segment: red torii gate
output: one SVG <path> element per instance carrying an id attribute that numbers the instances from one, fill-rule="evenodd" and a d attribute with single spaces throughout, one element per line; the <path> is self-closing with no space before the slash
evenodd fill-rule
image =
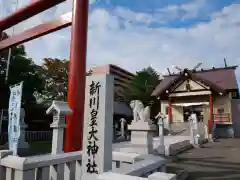
<path id="1" fill-rule="evenodd" d="M 85 87 L 86 65 L 87 32 L 88 20 L 88 8 L 89 0 L 73 0 L 73 11 L 69 13 L 65 14 L 54 20 L 50 21 L 29 29 L 21 33 L 8 38 L 0 42 L 0 52 L 6 49 L 20 44 L 37 38 L 50 33 L 72 25 L 71 41 L 70 56 L 70 62 L 68 76 L 68 103 L 73 112 L 72 114 L 67 117 L 67 124 L 65 144 L 65 152 L 77 151 L 82 149 L 82 139 L 84 111 Z M 7 29 L 25 20 L 67 0 L 32 0 L 29 4 L 13 13 L 11 15 L 0 20 L 0 33 Z"/>

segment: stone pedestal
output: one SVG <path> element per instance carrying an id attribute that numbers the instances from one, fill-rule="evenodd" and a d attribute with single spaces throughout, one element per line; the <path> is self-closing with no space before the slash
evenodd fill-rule
<path id="1" fill-rule="evenodd" d="M 18 144 L 18 148 L 22 150 L 24 149 L 28 149 L 29 147 L 29 145 L 27 141 L 26 143 L 25 135 L 25 131 L 27 127 L 26 123 L 25 125 L 25 119 L 24 121 L 25 117 L 25 111 L 22 107 L 21 109 L 20 118 L 21 118 L 20 121 L 20 130 L 21 134 L 20 135 Z"/>
<path id="2" fill-rule="evenodd" d="M 49 126 L 52 128 L 53 128 L 52 146 L 52 149 L 51 153 L 54 154 L 63 153 L 63 148 L 64 132 L 65 127 L 66 129 L 66 124 L 62 123 L 63 124 L 54 123 L 57 122 L 63 122 L 65 121 L 65 117 L 66 116 L 61 117 L 63 116 L 58 117 L 60 116 L 55 116 L 53 117 L 55 121 Z M 64 120 L 57 121 L 57 119 L 61 119 L 59 118 L 64 119 Z"/>
<path id="3" fill-rule="evenodd" d="M 21 133 L 18 144 L 18 148 L 21 149 L 28 149 L 29 147 L 29 145 L 25 138 L 25 130 L 27 127 L 28 126 L 24 123 L 25 124 L 20 125 Z"/>
<path id="4" fill-rule="evenodd" d="M 132 122 L 132 124 L 127 126 L 129 127 L 128 128 L 131 132 L 131 144 L 136 145 L 142 146 L 141 147 L 144 152 L 145 153 L 149 154 L 153 153 L 154 148 L 153 147 L 153 137 L 156 130 L 156 126 L 152 125 L 154 124 L 150 124 L 147 122 Z"/>

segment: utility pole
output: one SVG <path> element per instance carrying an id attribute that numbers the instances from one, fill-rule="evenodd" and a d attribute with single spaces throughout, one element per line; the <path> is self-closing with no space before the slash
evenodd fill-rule
<path id="1" fill-rule="evenodd" d="M 7 60 L 7 65 L 6 69 L 5 82 L 7 84 L 9 73 L 9 69 L 11 58 L 12 50 L 13 49 L 9 48 Z M 19 9 L 18 8 L 18 0 L 16 0 L 16 2 L 12 4 L 15 4 L 16 6 L 15 10 Z M 12 30 L 12 37 L 14 35 L 14 31 L 15 27 L 13 25 Z"/>

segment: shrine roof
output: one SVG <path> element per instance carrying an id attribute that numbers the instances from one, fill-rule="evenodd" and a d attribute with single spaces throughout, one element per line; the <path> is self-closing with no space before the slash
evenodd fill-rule
<path id="1" fill-rule="evenodd" d="M 236 78 L 235 71 L 237 67 L 238 66 L 228 66 L 230 67 L 219 68 L 215 68 L 197 71 L 191 71 L 187 69 L 184 70 L 185 73 L 187 71 L 190 75 L 191 76 L 201 81 L 205 82 L 205 84 L 207 84 L 211 87 L 218 91 L 222 91 L 234 90 L 238 89 L 237 79 Z M 155 89 L 152 94 L 152 96 L 159 96 L 177 81 L 182 79 L 181 78 L 183 73 L 177 73 L 179 74 L 175 74 L 164 76 L 163 75 L 164 79 L 161 82 Z"/>

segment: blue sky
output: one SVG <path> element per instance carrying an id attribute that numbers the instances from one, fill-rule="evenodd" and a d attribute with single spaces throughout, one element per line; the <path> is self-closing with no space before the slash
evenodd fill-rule
<path id="1" fill-rule="evenodd" d="M 130 71 L 136 71 L 150 65 L 154 67 L 161 73 L 166 73 L 166 68 L 171 68 L 172 71 L 176 70 L 172 66 L 186 67 L 190 68 L 199 62 L 203 62 L 203 68 L 208 68 L 212 66 L 222 66 L 225 57 L 229 65 L 240 65 L 240 53 L 239 49 L 240 45 L 240 0 L 95 0 L 95 3 L 90 5 L 89 12 L 88 47 L 88 52 L 87 61 L 88 67 L 110 63 L 116 64 Z M 70 28 L 65 29 L 25 44 L 28 55 L 40 64 L 43 57 L 56 57 L 68 60 L 69 56 Z M 16 26 L 14 32 L 18 33 L 23 31 L 27 28 L 33 27 L 45 21 L 50 20 L 70 11 L 72 7 L 72 0 L 67 1 L 27 21 Z M 14 0 L 0 0 L 1 10 L 1 16 L 6 16 L 15 6 L 11 4 Z M 31 0 L 18 0 L 18 7 L 23 6 Z M 240 80 L 240 69 L 237 73 Z"/>
<path id="2" fill-rule="evenodd" d="M 195 0 L 135 0 L 95 0 L 95 4 L 90 7 L 90 12 L 97 8 L 104 8 L 111 12 L 114 11 L 115 8 L 120 7 L 127 9 L 136 13 L 145 13 L 153 16 L 157 14 L 161 15 L 168 16 L 168 21 L 162 22 L 153 22 L 150 27 L 154 28 L 166 26 L 167 27 L 173 27 L 177 28 L 186 27 L 191 27 L 201 22 L 211 22 L 211 14 L 221 11 L 225 7 L 229 6 L 235 3 L 240 3 L 240 0 L 209 0 L 208 2 L 205 0 L 193 1 Z M 187 15 L 191 10 L 192 12 L 192 16 Z M 189 5 L 189 7 L 182 7 L 185 5 Z M 162 10 L 162 13 L 157 11 Z M 170 10 L 172 6 L 172 10 Z M 191 8 L 192 5 L 192 9 Z"/>

